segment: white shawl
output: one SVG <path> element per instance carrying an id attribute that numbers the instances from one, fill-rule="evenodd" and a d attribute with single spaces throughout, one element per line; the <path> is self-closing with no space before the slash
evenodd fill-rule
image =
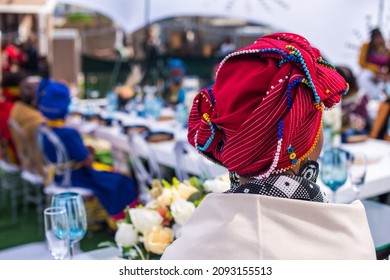
<path id="1" fill-rule="evenodd" d="M 320 259 L 324 260 L 349 259 L 376 259 L 375 249 L 363 205 L 359 200 L 349 204 L 330 204 L 249 194 L 211 194 L 207 195 L 186 224 L 181 228 L 181 236 L 167 249 L 162 257 L 163 260 L 196 259 L 204 260 L 211 259 L 245 259 L 250 260 L 261 259 L 272 260 L 276 259 L 287 260 L 309 260 Z"/>

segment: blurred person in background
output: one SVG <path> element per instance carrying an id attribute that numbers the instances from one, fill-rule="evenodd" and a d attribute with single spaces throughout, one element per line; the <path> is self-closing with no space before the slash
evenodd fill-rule
<path id="1" fill-rule="evenodd" d="M 19 72 L 21 67 L 20 67 L 26 60 L 26 55 L 22 52 L 20 48 L 13 44 L 8 40 L 4 40 L 2 43 L 2 49 L 1 53 L 2 57 L 2 71 L 3 73 L 12 72 Z"/>
<path id="2" fill-rule="evenodd" d="M 358 82 L 360 87 L 366 90 L 369 99 L 377 100 L 381 100 L 384 98 L 383 87 L 384 78 L 389 71 L 390 55 L 390 51 L 386 45 L 386 42 L 379 28 L 374 28 L 371 32 L 370 41 L 363 44 L 360 50 L 359 59 L 359 64 L 362 70 L 358 78 Z"/>
<path id="3" fill-rule="evenodd" d="M 116 172 L 104 171 L 97 171 L 94 167 L 94 156 L 88 148 L 84 144 L 81 136 L 78 131 L 73 128 L 65 126 L 65 119 L 68 114 L 68 110 L 71 100 L 70 93 L 68 87 L 61 83 L 50 80 L 46 80 L 44 84 L 39 87 L 39 103 L 38 107 L 41 112 L 47 119 L 47 124 L 63 143 L 68 154 L 69 159 L 72 163 L 71 184 L 74 186 L 86 188 L 92 190 L 108 215 L 107 222 L 110 227 L 116 227 L 112 222 L 117 217 L 123 215 L 123 210 L 131 204 L 136 202 L 138 194 L 136 182 L 131 178 Z M 46 155 L 54 161 L 55 159 L 55 148 L 48 142 L 44 142 L 44 151 Z"/>
<path id="4" fill-rule="evenodd" d="M 16 150 L 9 127 L 8 122 L 12 109 L 15 103 L 20 97 L 20 83 L 25 76 L 22 72 L 8 72 L 3 74 L 2 87 L 2 98 L 0 101 L 0 129 L 1 153 L 2 153 L 1 157 L 5 159 L 8 163 L 19 164 Z"/>
<path id="5" fill-rule="evenodd" d="M 169 71 L 169 75 L 163 94 L 163 98 L 167 106 L 174 106 L 178 104 L 183 104 L 185 101 L 185 90 L 183 87 L 183 77 L 184 79 L 186 69 L 183 61 L 179 59 L 173 59 L 169 61 L 168 67 Z"/>
<path id="6" fill-rule="evenodd" d="M 218 51 L 217 56 L 223 58 L 227 55 L 235 51 L 236 50 L 236 46 L 234 42 L 233 42 L 231 37 L 230 36 L 226 36 L 224 40 L 220 46 L 220 47 Z"/>
<path id="7" fill-rule="evenodd" d="M 386 141 L 390 141 L 390 97 L 387 97 L 385 100 L 380 103 L 377 114 L 376 118 L 374 121 L 372 128 L 370 132 L 370 137 L 376 139 L 384 140 Z M 386 203 L 390 204 L 390 192 L 379 196 L 379 201 L 382 203 Z"/>
<path id="8" fill-rule="evenodd" d="M 23 61 L 22 65 L 25 70 L 31 75 L 39 74 L 38 73 L 38 60 L 39 58 L 37 49 L 36 44 L 36 40 L 31 35 L 22 45 L 21 49 L 23 52 L 25 56 L 25 61 Z"/>
<path id="9" fill-rule="evenodd" d="M 15 102 L 10 114 L 10 119 L 12 119 L 21 127 L 27 138 L 28 143 L 25 143 L 17 134 L 13 134 L 13 140 L 18 151 L 26 153 L 24 157 L 25 162 L 21 162 L 22 166 L 27 169 L 44 177 L 46 176 L 43 166 L 43 159 L 37 149 L 35 140 L 37 127 L 46 121 L 42 114 L 38 111 L 37 106 L 36 91 L 41 78 L 37 76 L 29 76 L 22 80 L 20 84 L 20 99 Z M 29 155 L 30 151 L 33 153 Z"/>
<path id="10" fill-rule="evenodd" d="M 344 78 L 349 85 L 349 90 L 347 94 L 343 97 L 341 102 L 342 114 L 342 120 L 341 133 L 343 142 L 359 142 L 363 141 L 367 139 L 370 131 L 370 120 L 369 115 L 367 109 L 368 99 L 365 93 L 364 89 L 359 88 L 354 74 L 350 68 L 345 66 L 337 66 L 336 69 L 339 74 Z"/>

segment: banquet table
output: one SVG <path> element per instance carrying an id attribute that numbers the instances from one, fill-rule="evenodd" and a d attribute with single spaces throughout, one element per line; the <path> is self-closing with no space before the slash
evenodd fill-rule
<path id="1" fill-rule="evenodd" d="M 390 256 L 390 205 L 379 203 L 375 201 L 369 200 L 362 200 L 363 204 L 365 207 L 368 221 L 371 232 L 376 250 L 378 259 L 382 259 L 386 258 Z"/>

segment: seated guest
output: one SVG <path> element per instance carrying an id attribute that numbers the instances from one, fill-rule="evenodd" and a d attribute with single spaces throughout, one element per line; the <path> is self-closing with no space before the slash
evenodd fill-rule
<path id="1" fill-rule="evenodd" d="M 320 155 L 324 139 L 322 127 L 323 110 L 331 108 L 340 102 L 342 94 L 348 90 L 348 85 L 329 63 L 323 60 L 318 49 L 312 47 L 306 39 L 296 34 L 286 33 L 277 33 L 262 37 L 253 44 L 234 53 L 224 59 L 219 66 L 214 87 L 202 90 L 194 99 L 189 118 L 188 141 L 201 153 L 208 158 L 227 167 L 231 176 L 231 189 L 224 193 L 211 193 L 206 196 L 180 231 L 180 235 L 166 250 L 161 259 L 282 259 L 286 260 L 299 259 L 376 259 L 375 249 L 363 204 L 359 200 L 349 204 L 328 203 L 326 195 L 316 182 L 320 167 L 316 161 Z"/>
<path id="2" fill-rule="evenodd" d="M 50 80 L 46 80 L 44 85 L 41 85 L 39 95 L 39 104 L 38 108 L 47 119 L 47 124 L 52 130 L 62 141 L 68 154 L 69 159 L 72 163 L 71 184 L 73 186 L 86 188 L 92 190 L 107 213 L 112 217 L 122 213 L 124 209 L 137 199 L 138 192 L 135 181 L 131 178 L 118 173 L 103 171 L 97 171 L 92 166 L 94 159 L 88 148 L 84 144 L 81 136 L 77 130 L 64 126 L 64 120 L 68 113 L 68 108 L 71 101 L 69 89 L 63 84 L 55 82 Z M 54 147 L 48 142 L 44 140 L 44 153 L 54 162 L 56 155 Z"/>
<path id="3" fill-rule="evenodd" d="M 24 157 L 24 162 L 21 163 L 25 168 L 42 176 L 46 175 L 43 168 L 43 162 L 40 153 L 37 153 L 35 136 L 37 127 L 46 120 L 41 113 L 37 110 L 36 97 L 36 92 L 40 79 L 39 77 L 31 76 L 23 80 L 20 85 L 20 100 L 16 101 L 10 114 L 10 119 L 13 119 L 21 128 L 27 137 L 28 143 L 24 143 L 23 139 L 20 139 L 17 134 L 13 134 L 13 138 L 18 151 L 26 153 Z M 28 147 L 24 146 L 28 144 Z"/>
<path id="4" fill-rule="evenodd" d="M 19 162 L 17 155 L 15 146 L 10 132 L 8 122 L 12 108 L 13 108 L 15 101 L 19 99 L 20 89 L 19 84 L 24 77 L 23 73 L 17 72 L 12 72 L 8 73 L 4 73 L 2 84 L 2 98 L 0 101 L 0 132 L 1 158 L 3 158 L 9 163 L 18 164 Z"/>
<path id="5" fill-rule="evenodd" d="M 343 142 L 359 142 L 368 139 L 368 135 L 370 130 L 370 126 L 369 115 L 367 109 L 368 99 L 366 95 L 364 90 L 359 88 L 355 77 L 351 69 L 347 67 L 343 66 L 339 66 L 335 68 L 339 74 L 344 78 L 349 85 L 349 90 L 347 94 L 343 97 L 341 102 L 342 108 L 342 125 L 341 129 L 342 139 Z"/>
<path id="6" fill-rule="evenodd" d="M 386 41 L 380 29 L 378 28 L 373 28 L 370 33 L 370 40 L 362 44 L 359 55 L 359 64 L 361 68 L 361 71 L 358 77 L 359 87 L 364 88 L 370 100 L 382 100 L 384 96 L 382 85 L 385 79 L 385 77 L 388 73 L 390 60 L 390 51 L 386 45 Z"/>
<path id="7" fill-rule="evenodd" d="M 376 139 L 384 140 L 386 141 L 390 141 L 390 100 L 389 96 L 386 100 L 381 102 L 379 106 L 376 118 L 374 121 L 372 128 L 370 132 L 370 137 Z M 382 203 L 390 203 L 390 192 L 379 196 L 379 201 Z"/>
<path id="8" fill-rule="evenodd" d="M 390 141 L 390 125 L 389 121 L 390 113 L 390 98 L 387 98 L 387 99 L 381 102 L 378 109 L 376 118 L 374 121 L 372 128 L 370 132 L 370 137 L 375 139 L 379 139 L 383 140 Z"/>
<path id="9" fill-rule="evenodd" d="M 163 98 L 167 106 L 174 106 L 178 104 L 181 104 L 185 102 L 185 90 L 183 86 L 183 79 L 185 75 L 185 66 L 181 60 L 171 60 L 169 67 L 169 78 L 166 86 L 163 93 Z"/>

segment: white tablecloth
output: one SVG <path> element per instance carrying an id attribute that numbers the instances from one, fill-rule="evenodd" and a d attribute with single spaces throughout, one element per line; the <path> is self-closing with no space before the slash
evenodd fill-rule
<path id="1" fill-rule="evenodd" d="M 366 154 L 368 161 L 365 183 L 361 188 L 360 195 L 360 199 L 363 199 L 377 196 L 385 193 L 390 192 L 390 142 L 372 139 L 366 141 L 361 143 L 343 144 L 340 147 L 352 153 L 355 152 L 363 152 Z M 344 186 L 337 190 L 336 201 L 344 203 L 353 201 L 355 196 L 350 183 L 349 178 Z M 331 195 L 330 189 L 325 186 L 319 178 L 318 183 Z"/>

